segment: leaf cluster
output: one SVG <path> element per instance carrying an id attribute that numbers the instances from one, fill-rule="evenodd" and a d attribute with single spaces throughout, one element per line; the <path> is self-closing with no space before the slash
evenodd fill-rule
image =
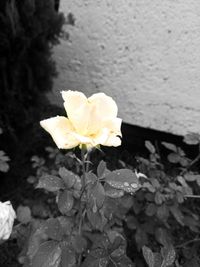
<path id="1" fill-rule="evenodd" d="M 171 143 L 163 142 L 159 150 L 150 141 L 146 141 L 145 145 L 150 154 L 148 158 L 138 157 L 138 169 L 145 174 L 149 178 L 141 181 L 141 190 L 137 191 L 134 197 L 134 203 L 131 211 L 127 217 L 127 226 L 132 232 L 138 250 L 142 249 L 144 257 L 148 265 L 156 267 L 165 266 L 199 266 L 199 252 L 198 239 L 200 231 L 200 220 L 198 206 L 200 195 L 199 171 L 197 167 L 199 162 L 199 158 L 200 150 L 195 159 L 190 159 L 182 149 Z M 199 145 L 199 136 L 195 134 L 188 134 L 183 140 L 189 145 Z M 163 253 L 163 249 L 174 255 L 167 264 Z M 163 148 L 168 151 L 166 160 L 157 152 Z M 187 244 L 188 236 L 191 240 Z M 185 251 L 190 252 L 185 255 Z M 195 258 L 195 263 L 193 264 Z"/>
<path id="2" fill-rule="evenodd" d="M 29 231 L 26 235 L 26 240 L 22 255 L 24 266 L 46 266 L 45 261 L 40 263 L 41 254 L 48 258 L 48 263 L 56 259 L 55 266 L 145 266 L 144 261 L 151 267 L 163 267 L 172 266 L 176 267 L 199 266 L 199 237 L 200 229 L 198 204 L 200 188 L 199 184 L 200 176 L 196 164 L 198 167 L 199 153 L 195 159 L 190 159 L 182 149 L 173 144 L 162 142 L 162 146 L 167 152 L 166 159 L 161 158 L 157 148 L 150 142 L 146 140 L 145 145 L 149 153 L 149 158 L 137 157 L 137 172 L 126 167 L 126 163 L 120 160 L 120 165 L 124 168 L 111 171 L 107 168 L 105 161 L 100 161 L 95 170 L 87 158 L 84 163 L 73 153 L 62 154 L 57 149 L 47 148 L 49 160 L 45 160 L 36 156 L 32 158 L 33 166 L 36 170 L 36 176 L 27 179 L 38 188 L 43 189 L 47 195 L 51 194 L 56 198 L 57 212 L 48 219 L 39 221 L 33 217 L 28 224 Z M 85 182 L 83 169 L 86 165 Z M 192 136 L 187 139 L 191 143 Z M 22 226 L 27 229 L 27 224 Z M 143 261 L 139 260 L 143 256 Z"/>
<path id="3" fill-rule="evenodd" d="M 38 220 L 34 218 L 30 219 L 29 212 L 24 208 L 20 208 L 20 212 L 18 218 L 22 223 L 18 230 L 21 231 L 20 227 L 30 230 L 24 235 L 26 236 L 22 252 L 19 257 L 24 267 L 49 266 L 76 266 L 134 266 L 132 262 L 126 255 L 126 240 L 123 229 L 123 222 L 129 209 L 132 207 L 133 201 L 132 195 L 140 188 L 139 180 L 135 172 L 129 169 L 120 169 L 112 171 L 108 170 L 104 161 L 100 161 L 96 170 L 83 170 L 88 163 L 87 161 L 83 162 L 73 154 L 69 153 L 63 157 L 56 151 L 48 147 L 49 157 L 57 161 L 57 169 L 51 170 L 46 167 L 44 160 L 36 156 L 32 158 L 33 163 L 33 167 L 37 169 L 36 173 L 37 177 L 34 181 L 37 189 L 43 189 L 48 194 L 52 194 L 55 196 L 58 210 L 56 217 L 52 217 L 46 220 Z M 73 157 L 73 162 L 76 161 L 76 165 L 80 167 L 75 170 L 80 174 L 71 171 L 64 166 L 58 167 L 59 164 L 64 163 L 64 158 L 68 158 L 68 164 L 70 165 L 69 159 Z M 33 180 L 29 176 L 28 181 L 32 183 Z M 26 215 L 22 215 L 22 210 L 26 211 Z M 27 216 L 29 221 L 27 226 Z"/>

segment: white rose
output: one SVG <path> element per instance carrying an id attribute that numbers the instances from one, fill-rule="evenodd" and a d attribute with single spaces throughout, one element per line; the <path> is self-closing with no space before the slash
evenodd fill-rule
<path id="1" fill-rule="evenodd" d="M 15 211 L 14 210 L 10 202 L 11 201 L 9 201 L 2 203 L 1 201 L 0 204 L 0 241 L 3 240 L 5 240 L 9 238 L 12 231 L 13 224 L 16 217 Z"/>
<path id="2" fill-rule="evenodd" d="M 116 147 L 121 145 L 121 119 L 117 117 L 118 108 L 114 100 L 110 97 L 102 93 L 93 94 L 91 97 L 87 98 L 83 93 L 76 91 L 63 91 L 62 96 L 64 100 L 64 106 L 67 113 L 68 117 L 58 116 L 47 119 L 40 122 L 41 126 L 50 134 L 58 147 L 62 149 L 69 149 L 83 144 L 87 146 L 88 148 L 98 146 L 96 145 L 112 146 Z"/>

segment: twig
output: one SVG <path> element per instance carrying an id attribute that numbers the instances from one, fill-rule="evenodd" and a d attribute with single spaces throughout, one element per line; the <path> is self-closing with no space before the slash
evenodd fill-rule
<path id="1" fill-rule="evenodd" d="M 196 242 L 200 242 L 200 238 L 196 239 L 190 240 L 181 244 L 176 246 L 175 248 L 179 248 L 184 247 L 192 243 Z"/>
<path id="2" fill-rule="evenodd" d="M 82 187 L 80 201 L 81 201 L 82 196 L 84 192 L 86 185 L 86 168 L 85 163 L 86 165 L 85 152 L 83 148 L 81 150 L 82 167 L 83 174 L 82 179 Z M 79 235 L 82 235 L 82 227 L 83 221 L 85 214 L 84 208 L 83 207 L 80 202 L 80 205 L 78 215 L 78 219 L 80 220 L 79 223 L 79 227 L 78 229 Z M 78 258 L 78 266 L 82 265 L 81 264 L 82 258 L 82 254 L 81 252 Z"/>
<path id="3" fill-rule="evenodd" d="M 191 163 L 190 161 L 190 165 L 189 163 L 187 167 L 185 168 L 187 169 L 184 169 L 181 173 L 181 175 L 185 174 L 194 164 L 200 160 L 200 152 L 199 154 Z"/>
<path id="4" fill-rule="evenodd" d="M 184 195 L 185 198 L 200 198 L 200 195 Z"/>
<path id="5" fill-rule="evenodd" d="M 197 162 L 200 160 L 200 153 L 188 166 L 187 168 L 191 168 L 191 166 L 192 166 Z"/>

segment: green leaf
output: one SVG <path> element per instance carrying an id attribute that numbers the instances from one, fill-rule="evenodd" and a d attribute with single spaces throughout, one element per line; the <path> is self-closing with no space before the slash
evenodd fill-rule
<path id="1" fill-rule="evenodd" d="M 81 178 L 79 176 L 75 176 L 76 180 L 73 186 L 74 189 L 78 191 L 80 191 L 82 187 Z"/>
<path id="2" fill-rule="evenodd" d="M 177 176 L 177 181 L 184 187 L 188 187 L 188 185 L 183 177 L 184 176 Z"/>
<path id="3" fill-rule="evenodd" d="M 177 149 L 178 149 L 178 152 L 177 152 L 180 156 L 181 157 L 185 157 L 185 152 L 183 150 L 183 148 L 182 150 L 179 146 Z"/>
<path id="4" fill-rule="evenodd" d="M 132 230 L 138 229 L 137 228 L 139 224 L 137 220 L 134 216 L 130 215 L 128 217 L 127 215 L 126 221 L 127 227 Z"/>
<path id="5" fill-rule="evenodd" d="M 148 241 L 146 232 L 141 228 L 138 228 L 135 235 L 135 239 L 137 244 L 138 249 L 140 249 L 147 244 Z"/>
<path id="6" fill-rule="evenodd" d="M 198 258 L 200 257 L 197 256 L 193 258 L 186 261 L 184 265 L 184 267 L 199 267 L 199 262 Z M 180 267 L 182 266 L 177 266 Z"/>
<path id="7" fill-rule="evenodd" d="M 183 226 L 184 226 L 184 217 L 179 207 L 175 205 L 171 206 L 170 205 L 170 210 L 172 214 L 177 221 L 178 222 Z"/>
<path id="8" fill-rule="evenodd" d="M 179 204 L 180 202 L 180 204 L 184 202 L 185 201 L 184 194 L 182 192 L 176 191 L 176 197 Z"/>
<path id="9" fill-rule="evenodd" d="M 129 169 L 121 169 L 110 172 L 107 176 L 106 174 L 105 180 L 110 186 L 115 188 L 118 189 L 126 191 L 124 192 L 132 193 L 136 192 L 140 187 L 139 181 L 138 178 L 134 172 Z"/>
<path id="10" fill-rule="evenodd" d="M 38 250 L 33 258 L 32 262 L 31 267 L 59 267 L 61 260 L 61 249 L 59 245 L 60 244 L 55 241 L 46 241 L 39 246 Z"/>
<path id="11" fill-rule="evenodd" d="M 156 229 L 155 234 L 156 239 L 159 243 L 165 247 L 169 246 L 169 245 L 171 241 L 169 235 L 165 229 L 160 227 Z"/>
<path id="12" fill-rule="evenodd" d="M 187 134 L 184 136 L 184 140 L 183 140 L 186 144 L 191 145 L 196 145 L 200 143 L 200 135 L 197 133 L 188 133 L 190 134 Z"/>
<path id="13" fill-rule="evenodd" d="M 106 267 L 108 266 L 109 258 L 109 254 L 107 250 L 109 245 L 108 238 L 103 234 L 101 235 L 96 237 L 93 244 L 91 249 L 90 249 L 89 253 L 86 258 L 81 267 Z"/>
<path id="14" fill-rule="evenodd" d="M 50 192 L 55 192 L 61 189 L 64 189 L 64 185 L 62 180 L 58 177 L 53 175 L 44 175 L 39 179 L 38 186 L 37 184 L 36 188 L 42 188 Z"/>
<path id="15" fill-rule="evenodd" d="M 87 247 L 87 243 L 86 239 L 82 236 L 78 234 L 77 235 L 72 237 L 72 242 L 71 240 L 74 250 L 79 254 L 85 251 Z"/>
<path id="16" fill-rule="evenodd" d="M 45 233 L 45 228 L 43 224 L 43 222 L 41 222 L 38 220 L 32 220 L 31 223 L 31 227 L 27 233 L 29 236 L 29 238 L 27 244 L 25 244 L 26 248 L 27 248 L 26 255 L 28 259 L 32 260 L 36 253 L 40 245 L 40 244 L 44 243 L 47 239 L 48 238 L 46 234 Z"/>
<path id="17" fill-rule="evenodd" d="M 60 244 L 61 250 L 62 251 L 61 254 L 61 259 L 60 266 L 58 267 L 75 267 L 76 265 L 76 257 L 74 249 L 66 242 L 65 241 Z"/>
<path id="18" fill-rule="evenodd" d="M 98 211 L 94 213 L 91 209 L 87 209 L 87 216 L 89 221 L 94 229 L 96 229 L 102 231 L 107 222 L 107 220 L 104 215 L 105 214 L 103 214 L 99 211 Z"/>
<path id="19" fill-rule="evenodd" d="M 153 145 L 150 141 L 146 140 L 148 141 L 145 141 L 145 146 L 149 151 L 150 153 L 154 154 L 156 151 L 155 147 Z"/>
<path id="20" fill-rule="evenodd" d="M 175 163 L 173 164 L 179 163 L 180 159 L 181 159 L 180 155 L 179 155 L 176 153 L 170 153 L 167 158 L 169 159 L 167 160 L 171 163 Z"/>
<path id="21" fill-rule="evenodd" d="M 161 186 L 158 180 L 154 178 L 151 178 L 150 180 L 152 185 L 155 189 L 159 189 Z"/>
<path id="22" fill-rule="evenodd" d="M 187 167 L 189 163 L 189 159 L 182 157 L 181 156 L 180 160 L 179 164 L 180 163 L 182 167 Z"/>
<path id="23" fill-rule="evenodd" d="M 155 202 L 157 205 L 161 205 L 165 199 L 164 198 L 163 194 L 161 194 L 158 190 L 155 194 Z"/>
<path id="24" fill-rule="evenodd" d="M 154 267 L 160 267 L 162 263 L 162 258 L 161 254 L 156 252 L 155 254 L 154 252 L 154 258 L 155 264 L 154 262 Z"/>
<path id="25" fill-rule="evenodd" d="M 119 199 L 118 200 L 119 203 L 122 208 L 124 209 L 125 213 L 133 207 L 133 204 L 134 200 L 132 196 L 127 194 L 124 195 L 124 196 Z"/>
<path id="26" fill-rule="evenodd" d="M 158 219 L 160 219 L 162 221 L 166 221 L 168 219 L 169 215 L 169 209 L 167 205 L 166 204 L 162 204 L 162 205 L 157 207 L 157 212 L 156 212 Z"/>
<path id="27" fill-rule="evenodd" d="M 194 217 L 188 216 L 184 216 L 184 224 L 190 228 L 191 230 L 192 231 L 198 233 L 199 231 L 199 219 Z"/>
<path id="28" fill-rule="evenodd" d="M 91 249 L 82 266 L 83 267 L 88 267 L 88 266 L 92 267 L 96 266 L 99 267 L 103 266 L 105 267 L 109 266 L 116 267 L 132 267 L 133 265 L 130 259 L 125 255 L 126 249 L 126 243 L 125 239 L 121 234 L 116 231 L 111 230 L 100 236 L 96 238 Z"/>
<path id="29" fill-rule="evenodd" d="M 154 194 L 150 193 L 145 193 L 145 199 L 149 202 L 153 202 L 154 200 Z"/>
<path id="30" fill-rule="evenodd" d="M 112 198 L 119 198 L 123 196 L 124 195 L 124 191 L 122 190 L 117 189 L 110 186 L 109 184 L 105 183 L 104 185 L 105 195 Z"/>
<path id="31" fill-rule="evenodd" d="M 65 216 L 61 216 L 57 217 L 57 218 L 61 226 L 62 230 L 65 235 L 70 235 L 72 231 L 72 229 L 74 226 L 74 222 L 73 218 Z"/>
<path id="32" fill-rule="evenodd" d="M 27 206 L 22 206 L 20 205 L 17 209 L 17 217 L 18 221 L 22 223 L 22 224 L 26 224 L 30 222 L 32 218 L 31 215 L 31 211 L 29 207 Z"/>
<path id="33" fill-rule="evenodd" d="M 119 214 L 117 213 L 121 211 L 119 207 L 119 204 L 118 199 L 114 199 L 109 197 L 106 197 L 104 203 L 104 204 L 102 208 L 104 215 L 106 219 L 111 220 L 116 216 L 118 215 Z"/>
<path id="34" fill-rule="evenodd" d="M 196 181 L 198 185 L 199 187 L 200 185 L 200 177 L 198 177 Z"/>
<path id="35" fill-rule="evenodd" d="M 96 175 L 92 172 L 88 172 L 87 174 L 86 172 L 86 184 L 94 184 L 97 180 L 98 182 L 98 179 Z"/>
<path id="36" fill-rule="evenodd" d="M 58 198 L 58 207 L 61 213 L 65 215 L 73 208 L 74 202 L 74 198 L 72 192 L 68 190 L 66 190 L 60 194 Z"/>
<path id="37" fill-rule="evenodd" d="M 147 182 L 145 182 L 142 184 L 142 188 L 146 188 L 150 191 L 148 192 L 154 193 L 156 191 L 154 187 L 153 187 L 151 183 Z"/>
<path id="38" fill-rule="evenodd" d="M 154 258 L 154 254 L 151 249 L 146 246 L 143 246 L 142 249 L 143 255 L 146 261 L 146 263 L 147 263 L 149 267 L 154 267 L 155 260 Z"/>
<path id="39" fill-rule="evenodd" d="M 73 187 L 73 186 L 75 183 L 77 179 L 76 175 L 72 172 L 68 170 L 64 167 L 60 167 L 62 168 L 59 168 L 59 174 L 67 188 L 69 188 Z"/>
<path id="40" fill-rule="evenodd" d="M 89 193 L 89 197 L 88 202 L 89 206 L 92 208 L 93 212 L 97 212 L 97 210 L 101 208 L 103 205 L 105 197 L 105 192 L 104 188 L 100 182 L 96 182 L 95 184 L 91 185 L 89 189 L 88 188 Z"/>
<path id="41" fill-rule="evenodd" d="M 152 203 L 148 204 L 145 210 L 146 215 L 148 216 L 152 216 L 156 213 L 157 209 L 156 205 Z"/>
<path id="42" fill-rule="evenodd" d="M 97 174 L 99 178 L 105 177 L 104 176 L 106 169 L 106 165 L 105 161 L 101 160 L 97 168 Z"/>
<path id="43" fill-rule="evenodd" d="M 190 181 L 188 182 L 192 182 L 196 180 L 200 179 L 200 174 L 186 173 L 184 176 L 185 180 Z"/>
<path id="44" fill-rule="evenodd" d="M 51 218 L 47 220 L 46 220 L 44 224 L 45 230 L 46 235 L 47 233 L 48 238 L 58 241 L 61 241 L 64 234 L 63 230 L 59 221 L 58 218 Z"/>
<path id="45" fill-rule="evenodd" d="M 135 198 L 134 197 L 133 202 L 132 206 L 133 204 L 133 209 L 135 213 L 135 214 L 139 214 L 143 208 L 143 207 L 142 203 Z"/>
<path id="46" fill-rule="evenodd" d="M 176 253 L 172 245 L 171 246 L 162 248 L 161 250 L 162 258 L 163 256 L 163 261 L 161 267 L 166 267 L 172 265 L 174 262 L 176 257 Z"/>
<path id="47" fill-rule="evenodd" d="M 115 250 L 119 248 L 120 247 L 124 248 L 123 249 L 123 255 L 125 252 L 126 242 L 124 237 L 118 232 L 114 230 L 110 230 L 108 231 L 107 232 L 107 236 L 109 240 L 112 244 L 112 249 Z"/>
<path id="48" fill-rule="evenodd" d="M 118 258 L 113 261 L 113 260 L 114 259 L 110 260 L 109 265 L 106 266 L 119 267 L 135 267 L 135 263 L 134 265 L 133 262 L 125 255 L 121 256 L 123 257 Z"/>
<path id="49" fill-rule="evenodd" d="M 166 147 L 168 149 L 176 153 L 177 151 L 177 147 L 173 144 L 166 142 L 162 142 L 162 145 Z"/>
<path id="50" fill-rule="evenodd" d="M 7 162 L 3 161 L 0 159 L 0 171 L 5 173 L 8 172 L 9 168 L 9 166 Z"/>
<path id="51" fill-rule="evenodd" d="M 0 150 L 0 171 L 3 172 L 7 172 L 9 170 L 9 166 L 7 162 L 10 161 L 10 158 L 6 155 L 4 151 Z"/>
<path id="52" fill-rule="evenodd" d="M 81 267 L 107 267 L 109 262 L 109 261 L 108 257 L 94 258 L 96 257 L 88 256 Z"/>

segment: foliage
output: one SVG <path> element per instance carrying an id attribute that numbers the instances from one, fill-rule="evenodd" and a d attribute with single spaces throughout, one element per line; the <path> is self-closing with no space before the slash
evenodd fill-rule
<path id="1" fill-rule="evenodd" d="M 146 140 L 145 145 L 150 154 L 148 159 L 141 157 L 137 158 L 139 164 L 138 169 L 147 175 L 148 179 L 144 179 L 142 183 L 142 189 L 135 194 L 133 207 L 127 218 L 127 227 L 132 230 L 138 250 L 142 249 L 144 257 L 148 265 L 156 267 L 165 266 L 199 266 L 199 253 L 198 238 L 200 231 L 199 227 L 200 223 L 199 210 L 194 207 L 198 205 L 198 201 L 200 195 L 199 170 L 193 167 L 200 159 L 200 152 L 194 160 L 189 159 L 181 148 L 171 143 L 162 142 L 162 146 L 168 151 L 167 162 L 161 157 L 154 145 L 150 142 Z M 200 144 L 196 140 L 197 135 L 189 134 L 183 140 L 188 144 Z M 180 244 L 180 241 L 188 238 L 187 235 L 195 237 L 187 243 Z M 153 253 L 151 249 L 157 252 Z M 163 254 L 165 250 L 166 255 Z M 164 160 L 164 164 L 161 162 Z M 185 253 L 186 249 L 188 253 Z"/>
<path id="2" fill-rule="evenodd" d="M 43 189 L 47 194 L 52 194 L 55 196 L 57 205 L 57 214 L 45 220 L 40 220 L 31 217 L 30 212 L 27 208 L 20 206 L 17 211 L 18 219 L 22 224 L 16 227 L 18 233 L 24 233 L 17 239 L 26 239 L 19 242 L 25 244 L 19 257 L 20 261 L 25 266 L 122 266 L 134 266 L 132 262 L 126 255 L 126 240 L 123 229 L 123 221 L 127 212 L 132 207 L 132 196 L 140 187 L 139 180 L 135 172 L 129 169 L 120 169 L 112 171 L 108 170 L 104 161 L 100 161 L 96 170 L 89 170 L 90 161 L 88 159 L 89 153 L 82 154 L 82 161 L 74 154 L 70 152 L 65 155 L 61 154 L 57 149 L 48 148 L 49 156 L 55 162 L 54 167 L 48 167 L 44 159 L 35 156 L 32 157 L 33 167 L 36 168 L 36 176 L 28 177 L 28 182 L 35 184 L 37 189 Z M 73 167 L 75 173 L 69 169 Z"/>
<path id="3" fill-rule="evenodd" d="M 36 156 L 32 157 L 32 164 L 36 171 L 36 175 L 28 177 L 27 181 L 34 184 L 38 190 L 43 189 L 46 195 L 55 198 L 57 208 L 48 219 L 38 219 L 31 216 L 30 211 L 27 207 L 20 207 L 17 212 L 20 224 L 16 226 L 18 240 L 23 248 L 19 258 L 23 266 L 137 266 L 144 266 L 145 260 L 149 267 L 176 267 L 199 266 L 199 225 L 199 210 L 197 205 L 199 197 L 199 170 L 194 166 L 198 163 L 199 155 L 193 160 L 188 157 L 182 149 L 173 144 L 162 142 L 162 150 L 167 153 L 166 158 L 160 155 L 157 148 L 150 142 L 146 140 L 145 145 L 149 153 L 149 158 L 137 157 L 138 165 L 137 172 L 120 159 L 119 163 L 123 168 L 110 171 L 104 161 L 100 161 L 96 166 L 91 164 L 87 154 L 82 155 L 82 161 L 74 152 L 62 153 L 57 149 L 47 148 L 49 160 L 45 160 Z M 143 262 L 137 255 L 143 255 Z M 174 162 L 174 158 L 180 159 Z"/>
<path id="4" fill-rule="evenodd" d="M 7 172 L 9 170 L 9 166 L 8 161 L 10 161 L 10 159 L 3 150 L 0 150 L 0 172 Z M 1 135 L 3 131 L 2 130 L 0 127 L 0 135 Z"/>
<path id="5" fill-rule="evenodd" d="M 63 15 L 58 13 L 54 9 L 54 0 L 31 0 L 27 1 L 23 0 L 2 0 L 0 4 L 0 36 L 1 40 L 0 49 L 0 86 L 1 90 L 0 97 L 0 103 L 1 107 L 0 114 L 1 127 L 3 128 L 7 137 L 10 136 L 13 140 L 18 138 L 19 133 L 32 123 L 36 118 L 37 110 L 41 97 L 44 105 L 44 92 L 51 89 L 52 85 L 52 78 L 56 75 L 55 66 L 51 56 L 52 50 L 52 46 L 58 42 L 58 38 L 61 32 L 61 28 L 64 21 Z"/>

